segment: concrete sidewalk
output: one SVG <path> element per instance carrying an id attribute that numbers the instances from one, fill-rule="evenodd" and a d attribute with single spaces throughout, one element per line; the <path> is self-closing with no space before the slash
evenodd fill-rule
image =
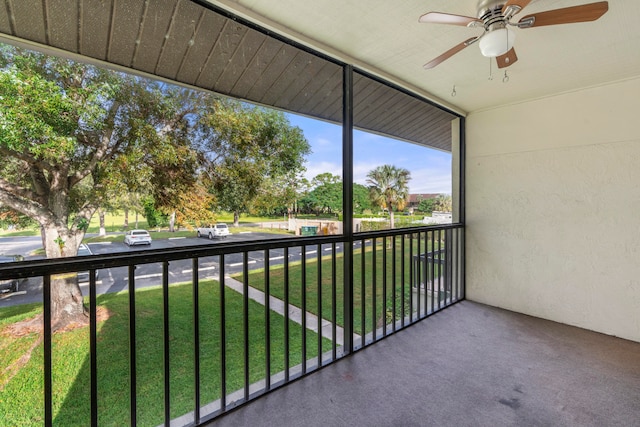
<path id="1" fill-rule="evenodd" d="M 270 295 L 269 303 L 271 310 L 284 316 L 285 314 L 285 306 L 284 301 Z M 225 286 L 241 294 L 244 294 L 243 283 L 228 276 L 225 276 Z M 294 305 L 289 304 L 288 311 L 289 319 L 297 323 L 302 325 L 302 310 Z M 265 293 L 255 288 L 249 287 L 248 297 L 264 306 L 265 304 Z M 312 313 L 306 312 L 306 328 L 316 333 L 318 332 L 318 317 Z M 332 322 L 322 319 L 322 337 L 333 340 Z M 336 325 L 336 344 L 341 347 L 344 343 L 344 335 L 343 328 Z M 354 334 L 354 340 L 359 340 L 361 336 Z"/>

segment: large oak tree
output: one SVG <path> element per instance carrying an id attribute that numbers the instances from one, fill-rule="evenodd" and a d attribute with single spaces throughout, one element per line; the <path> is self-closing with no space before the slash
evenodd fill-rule
<path id="1" fill-rule="evenodd" d="M 60 58 L 4 46 L 0 50 L 0 148 L 3 161 L 0 165 L 0 203 L 33 218 L 41 227 L 44 248 L 48 258 L 75 256 L 91 218 L 106 197 L 116 189 L 127 189 L 143 182 L 161 200 L 167 203 L 172 196 L 163 187 L 166 183 L 185 188 L 193 181 L 197 163 L 197 153 L 192 149 L 189 137 L 190 119 L 205 98 L 198 93 Z M 52 314 L 55 327 L 83 319 L 82 295 L 74 275 L 52 276 Z"/>
<path id="2" fill-rule="evenodd" d="M 0 203 L 35 220 L 41 227 L 44 248 L 48 258 L 75 256 L 91 218 L 98 208 L 107 206 L 105 200 L 118 193 L 131 192 L 151 198 L 158 209 L 167 212 L 181 208 L 187 213 L 188 194 L 196 196 L 202 192 L 203 172 L 215 182 L 236 176 L 249 186 L 245 198 L 259 191 L 260 174 L 273 175 L 300 167 L 309 147 L 300 130 L 289 126 L 283 114 L 249 107 L 242 103 L 221 99 L 209 93 L 195 91 L 70 60 L 0 45 Z M 71 321 L 85 320 L 80 288 L 74 275 L 52 277 L 52 312 L 54 327 L 61 327 Z M 250 112 L 257 112 L 258 120 Z"/>

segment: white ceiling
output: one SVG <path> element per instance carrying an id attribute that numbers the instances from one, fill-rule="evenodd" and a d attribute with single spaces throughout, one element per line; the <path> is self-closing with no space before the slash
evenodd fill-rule
<path id="1" fill-rule="evenodd" d="M 423 69 L 423 64 L 466 39 L 480 34 L 482 30 L 456 26 L 417 23 L 418 17 L 426 12 L 436 11 L 476 17 L 476 0 L 453 1 L 445 0 L 406 0 L 400 1 L 378 0 L 209 0 L 213 3 L 305 44 L 411 89 L 416 90 L 463 113 L 467 113 L 640 76 L 640 0 L 610 0 L 608 13 L 595 22 L 571 24 L 516 30 L 515 47 L 519 60 L 507 69 L 509 81 L 503 84 L 504 69 L 500 71 L 493 62 L 493 79 L 489 80 L 490 61 L 480 54 L 477 44 L 471 46 L 430 70 Z M 537 12 L 594 2 L 590 0 L 533 0 L 515 19 Z M 450 96 L 455 85 L 456 97 Z"/>

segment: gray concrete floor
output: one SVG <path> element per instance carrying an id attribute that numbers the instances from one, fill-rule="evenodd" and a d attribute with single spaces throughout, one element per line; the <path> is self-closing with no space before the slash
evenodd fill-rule
<path id="1" fill-rule="evenodd" d="M 640 426 L 640 344 L 467 301 L 463 301 L 413 326 L 242 407 L 213 422 L 215 426 L 624 426 Z"/>

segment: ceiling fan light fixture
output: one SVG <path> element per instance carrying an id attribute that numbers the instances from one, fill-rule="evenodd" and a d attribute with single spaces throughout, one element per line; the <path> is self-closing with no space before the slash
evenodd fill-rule
<path id="1" fill-rule="evenodd" d="M 496 57 L 504 54 L 512 48 L 515 40 L 515 32 L 508 28 L 499 28 L 485 34 L 479 41 L 479 47 L 483 56 L 488 57 Z"/>

